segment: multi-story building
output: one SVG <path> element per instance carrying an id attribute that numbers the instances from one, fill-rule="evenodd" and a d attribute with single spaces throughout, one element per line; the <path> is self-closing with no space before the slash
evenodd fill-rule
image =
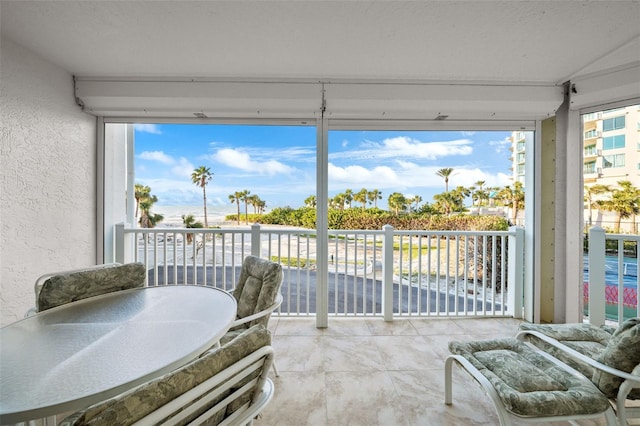
<path id="1" fill-rule="evenodd" d="M 511 157 L 512 165 L 511 169 L 513 174 L 513 178 L 514 182 L 521 182 L 524 186 L 525 182 L 525 148 L 527 135 L 531 132 L 517 131 L 512 133 L 511 139 L 512 145 L 510 149 L 513 153 Z"/>
<path id="2" fill-rule="evenodd" d="M 637 187 L 640 180 L 640 104 L 628 107 L 587 114 L 583 116 L 583 162 L 584 183 L 588 186 L 595 184 L 600 184 L 615 187 L 620 180 L 629 180 Z"/>
<path id="3" fill-rule="evenodd" d="M 588 187 L 595 185 L 606 185 L 613 189 L 619 186 L 618 182 L 624 180 L 631 181 L 636 188 L 640 188 L 640 104 L 626 107 L 590 113 L 583 115 L 583 177 L 584 185 Z M 526 138 L 531 136 L 530 132 L 517 131 L 512 133 L 511 139 L 512 163 L 512 180 L 521 182 L 524 186 L 525 180 L 525 152 Z M 615 214 L 610 212 L 598 211 L 592 222 L 602 227 L 612 228 L 615 221 Z M 624 219 L 622 230 L 632 230 L 631 219 Z M 608 194 L 602 194 L 599 198 L 606 198 Z M 585 210 L 585 221 L 588 216 Z"/>

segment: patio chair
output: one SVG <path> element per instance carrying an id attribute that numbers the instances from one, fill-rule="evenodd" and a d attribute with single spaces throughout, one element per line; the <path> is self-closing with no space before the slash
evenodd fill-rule
<path id="1" fill-rule="evenodd" d="M 140 263 L 132 263 L 124 264 L 112 263 L 98 265 L 79 269 L 50 273 L 43 275 L 37 279 L 34 290 L 36 302 L 35 307 L 30 309 L 25 315 L 29 315 L 81 299 L 121 290 L 144 287 L 146 274 L 144 265 Z"/>
<path id="2" fill-rule="evenodd" d="M 230 425 L 251 424 L 271 400 L 274 390 L 273 384 L 267 376 L 273 357 L 270 332 L 261 325 L 256 325 L 240 334 L 226 345 L 209 350 L 198 358 L 171 372 L 134 388 L 115 397 L 72 414 L 61 421 L 59 426 L 80 426 L 85 425 L 100 426 L 157 425 L 181 425 L 185 424 Z"/>
<path id="3" fill-rule="evenodd" d="M 592 381 L 615 406 L 619 425 L 628 425 L 628 418 L 640 418 L 640 406 L 631 400 L 640 400 L 640 318 L 633 318 L 623 322 L 617 329 L 606 326 L 596 326 L 588 324 L 521 324 L 516 339 L 530 342 L 556 358 L 577 370 Z"/>
<path id="4" fill-rule="evenodd" d="M 236 287 L 231 291 L 238 304 L 237 311 L 237 318 L 232 324 L 229 330 L 219 341 L 222 346 L 247 329 L 257 324 L 267 327 L 272 312 L 279 307 L 283 300 L 280 292 L 283 276 L 282 268 L 280 264 L 254 256 L 248 255 L 243 261 L 240 275 Z M 273 362 L 274 373 L 279 376 L 277 368 Z"/>
<path id="5" fill-rule="evenodd" d="M 495 407 L 500 425 L 512 425 L 512 418 L 523 423 L 534 423 L 562 421 L 571 421 L 604 417 L 608 426 L 614 426 L 616 422 L 615 415 L 608 400 L 591 381 L 550 355 L 532 346 L 513 338 L 461 342 L 449 342 L 450 355 L 445 359 L 445 404 L 452 405 L 452 365 L 456 364 L 466 371 L 480 385 Z"/>

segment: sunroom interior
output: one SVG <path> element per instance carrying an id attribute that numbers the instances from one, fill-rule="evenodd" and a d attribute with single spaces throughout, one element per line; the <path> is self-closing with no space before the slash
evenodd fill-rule
<path id="1" fill-rule="evenodd" d="M 528 154 L 526 233 L 526 320 L 533 322 L 569 322 L 581 320 L 579 285 L 582 271 L 582 209 L 582 154 L 580 114 L 639 102 L 640 94 L 640 3 L 636 1 L 514 2 L 509 1 L 341 2 L 74 2 L 4 1 L 0 4 L 2 19 L 1 79 L 2 95 L 2 325 L 18 320 L 32 304 L 34 281 L 43 273 L 113 260 L 112 225 L 127 219 L 119 208 L 121 197 L 110 186 L 110 176 L 127 173 L 106 155 L 105 125 L 153 122 L 288 124 L 317 126 L 318 229 L 326 229 L 326 134 L 330 129 L 527 130 L 535 132 Z M 326 252 L 317 259 L 320 269 L 326 263 Z M 317 318 L 316 326 L 326 327 L 326 318 Z M 122 145 L 114 155 L 126 155 Z"/>

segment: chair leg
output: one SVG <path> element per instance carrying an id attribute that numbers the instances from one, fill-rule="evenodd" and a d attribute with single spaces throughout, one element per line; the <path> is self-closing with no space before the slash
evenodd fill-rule
<path id="1" fill-rule="evenodd" d="M 278 369 L 277 369 L 275 361 L 272 364 L 272 366 L 275 376 L 278 377 L 280 376 Z"/>

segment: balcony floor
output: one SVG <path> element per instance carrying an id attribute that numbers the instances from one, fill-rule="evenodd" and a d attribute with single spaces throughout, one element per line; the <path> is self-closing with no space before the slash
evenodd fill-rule
<path id="1" fill-rule="evenodd" d="M 399 319 L 387 324 L 380 318 L 330 318 L 328 329 L 315 328 L 315 318 L 284 318 L 272 317 L 270 324 L 280 377 L 271 376 L 275 385 L 275 396 L 260 418 L 254 422 L 256 426 L 283 425 L 433 425 L 490 425 L 499 424 L 493 405 L 477 383 L 458 367 L 454 365 L 453 406 L 444 405 L 444 360 L 449 353 L 447 345 L 450 340 L 475 340 L 514 336 L 520 321 L 509 318 L 489 319 L 449 319 L 433 318 Z M 579 425 L 598 425 L 606 423 L 599 421 L 580 421 Z"/>

